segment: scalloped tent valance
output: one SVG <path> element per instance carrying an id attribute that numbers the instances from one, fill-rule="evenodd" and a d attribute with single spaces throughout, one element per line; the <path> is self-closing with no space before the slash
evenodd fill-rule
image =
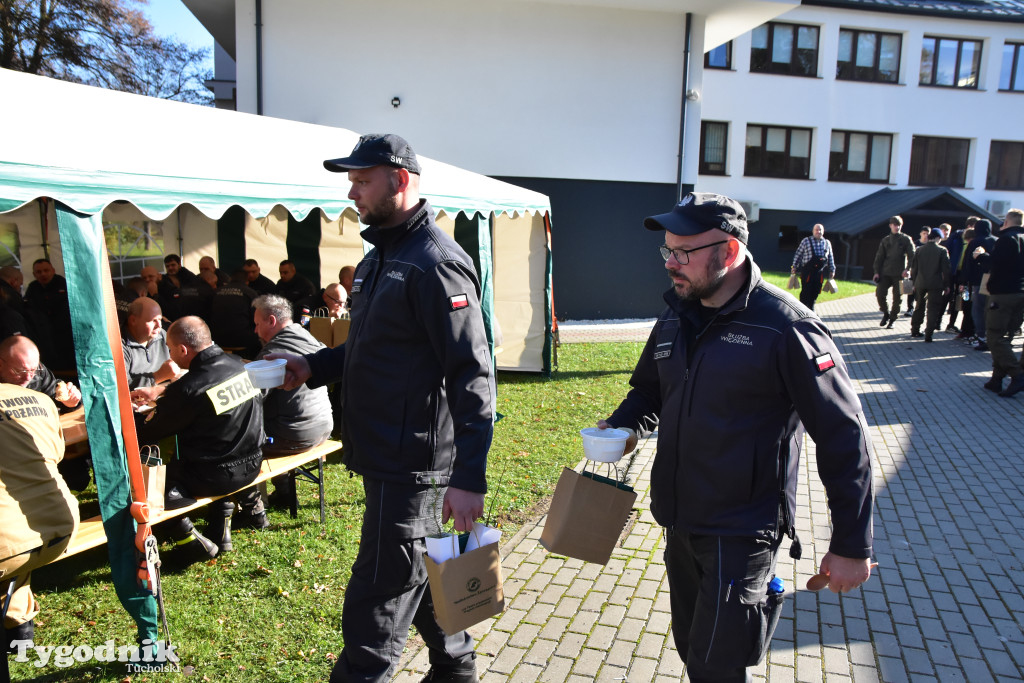
<path id="1" fill-rule="evenodd" d="M 349 206 L 345 177 L 325 171 L 321 160 L 349 153 L 359 135 L 348 130 L 214 109 L 84 86 L 0 69 L 0 89 L 7 104 L 0 113 L 5 137 L 0 154 L 0 211 L 10 210 L 40 196 L 49 196 L 84 214 L 97 213 L 114 201 L 129 201 L 154 221 L 166 218 L 175 207 L 188 202 L 210 218 L 219 219 L 231 205 L 241 205 L 254 219 L 266 216 L 279 203 L 300 221 L 317 207 L 334 220 Z M 451 215 L 550 212 L 546 196 L 421 156 L 423 169 L 421 191 L 436 209 Z"/>

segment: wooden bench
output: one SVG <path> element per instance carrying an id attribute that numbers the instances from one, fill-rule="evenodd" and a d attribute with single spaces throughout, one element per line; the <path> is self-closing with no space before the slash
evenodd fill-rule
<path id="1" fill-rule="evenodd" d="M 289 507 L 291 518 L 297 518 L 297 493 L 294 481 L 300 477 L 318 485 L 321 525 L 326 522 L 324 495 L 323 472 L 323 464 L 327 456 L 341 449 L 341 442 L 328 440 L 322 444 L 309 450 L 291 455 L 264 459 L 261 465 L 260 473 L 254 481 L 247 485 L 242 489 L 263 483 L 278 475 L 289 474 L 292 478 L 292 496 Z M 97 516 L 81 520 L 78 528 L 67 548 L 57 561 L 65 558 L 105 544 L 106 538 L 101 517 Z M 238 491 L 234 491 L 222 496 L 206 497 L 197 499 L 196 503 L 178 509 L 162 511 L 151 519 L 151 525 L 185 514 Z"/>

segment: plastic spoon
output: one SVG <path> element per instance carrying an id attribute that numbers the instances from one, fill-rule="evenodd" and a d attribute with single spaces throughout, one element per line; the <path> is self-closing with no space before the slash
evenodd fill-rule
<path id="1" fill-rule="evenodd" d="M 807 589 L 814 592 L 820 591 L 828 586 L 830 582 L 830 578 L 828 574 L 820 573 L 813 576 L 808 579 L 806 586 Z M 871 563 L 870 568 L 874 568 L 878 566 L 877 562 Z"/>

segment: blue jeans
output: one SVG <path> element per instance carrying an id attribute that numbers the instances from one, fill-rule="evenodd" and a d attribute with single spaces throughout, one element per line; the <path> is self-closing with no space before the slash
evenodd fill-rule
<path id="1" fill-rule="evenodd" d="M 986 332 L 986 325 L 985 320 L 988 296 L 980 293 L 980 285 L 972 285 L 971 289 L 972 305 L 971 312 L 974 323 L 976 337 L 985 338 Z"/>

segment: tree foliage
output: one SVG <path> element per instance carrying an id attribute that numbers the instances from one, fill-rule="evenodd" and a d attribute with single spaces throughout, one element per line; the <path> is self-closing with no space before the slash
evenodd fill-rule
<path id="1" fill-rule="evenodd" d="M 194 49 L 173 39 L 158 37 L 140 8 L 148 0 L 0 0 L 0 67 L 117 90 L 201 104 L 212 104 L 212 95 L 202 83 L 213 75 L 202 67 L 210 49 Z"/>

